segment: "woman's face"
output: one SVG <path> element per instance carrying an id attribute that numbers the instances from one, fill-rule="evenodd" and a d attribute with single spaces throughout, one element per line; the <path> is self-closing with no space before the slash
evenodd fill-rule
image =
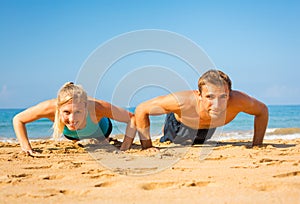
<path id="1" fill-rule="evenodd" d="M 60 116 L 61 120 L 69 130 L 76 130 L 83 129 L 86 125 L 86 118 L 87 114 L 86 105 L 85 103 L 74 103 L 70 102 L 65 104 L 60 107 Z"/>

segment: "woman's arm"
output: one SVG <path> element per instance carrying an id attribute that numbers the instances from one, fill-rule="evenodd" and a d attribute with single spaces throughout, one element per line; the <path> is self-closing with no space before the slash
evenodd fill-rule
<path id="1" fill-rule="evenodd" d="M 38 104 L 27 109 L 21 112 L 14 116 L 13 120 L 13 124 L 14 130 L 21 147 L 22 151 L 29 152 L 27 153 L 32 153 L 32 148 L 29 142 L 27 133 L 26 124 L 32 122 L 41 118 L 47 118 L 53 121 L 54 120 L 55 110 L 55 100 L 53 99 L 54 100 L 49 100 Z"/>
<path id="2" fill-rule="evenodd" d="M 110 118 L 119 122 L 123 122 L 128 124 L 127 125 L 126 130 L 123 142 L 120 148 L 122 151 L 130 149 L 131 146 L 133 141 L 136 134 L 135 119 L 134 115 L 128 111 L 122 108 L 113 105 L 107 102 L 100 100 L 96 100 L 95 98 L 95 108 L 98 121 L 100 121 L 102 117 L 105 117 Z"/>

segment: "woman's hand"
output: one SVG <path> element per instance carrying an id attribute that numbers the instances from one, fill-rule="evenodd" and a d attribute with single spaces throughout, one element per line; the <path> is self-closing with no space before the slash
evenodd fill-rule
<path id="1" fill-rule="evenodd" d="M 39 153 L 31 149 L 29 150 L 22 149 L 21 153 L 26 155 L 29 156 L 33 157 L 41 155 Z"/>

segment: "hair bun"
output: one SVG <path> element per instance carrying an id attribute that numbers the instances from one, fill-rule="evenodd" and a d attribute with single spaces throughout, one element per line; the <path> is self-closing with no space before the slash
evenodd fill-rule
<path id="1" fill-rule="evenodd" d="M 74 82 L 67 82 L 62 86 L 65 87 L 69 86 L 74 85 Z"/>

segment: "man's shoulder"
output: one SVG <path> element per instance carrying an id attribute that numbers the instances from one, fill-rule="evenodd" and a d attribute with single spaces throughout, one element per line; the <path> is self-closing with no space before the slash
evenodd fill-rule
<path id="1" fill-rule="evenodd" d="M 230 99 L 233 100 L 241 100 L 241 99 L 249 97 L 247 94 L 241 91 L 237 90 L 232 90 L 230 93 Z"/>
<path id="2" fill-rule="evenodd" d="M 191 90 L 185 90 L 187 91 L 174 92 L 168 95 L 166 96 L 168 97 L 172 97 L 177 99 L 175 100 L 181 101 L 179 102 L 184 103 L 188 101 L 192 101 L 196 99 L 198 95 L 199 95 L 197 91 Z"/>
<path id="3" fill-rule="evenodd" d="M 184 91 L 174 92 L 169 95 L 180 96 L 182 96 L 186 97 L 187 96 L 193 96 L 197 95 L 198 91 L 194 90 L 186 90 Z"/>
<path id="4" fill-rule="evenodd" d="M 247 107 L 255 101 L 255 99 L 247 94 L 241 91 L 236 90 L 232 90 L 230 94 L 230 96 L 228 104 L 228 108 L 240 109 L 242 110 L 246 107 Z"/>
<path id="5" fill-rule="evenodd" d="M 175 92 L 171 94 L 175 99 L 179 105 L 179 107 L 183 108 L 183 107 L 187 108 L 194 107 L 196 106 L 199 94 L 198 93 L 200 92 L 193 90 L 189 90 L 185 91 Z"/>

